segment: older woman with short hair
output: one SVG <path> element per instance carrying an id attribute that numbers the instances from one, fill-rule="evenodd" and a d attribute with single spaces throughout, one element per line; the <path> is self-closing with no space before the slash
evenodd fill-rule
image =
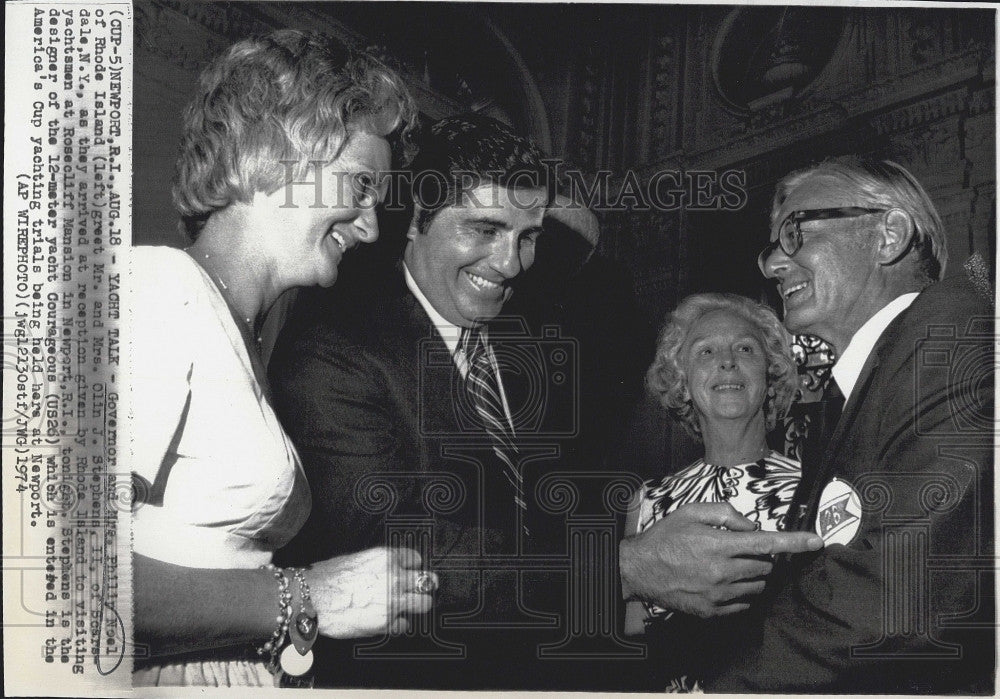
<path id="1" fill-rule="evenodd" d="M 801 465 L 768 448 L 766 435 L 786 413 L 798 386 L 797 372 L 789 351 L 790 339 L 777 317 L 767 307 L 739 295 L 710 293 L 688 296 L 669 317 L 658 342 L 656 357 L 646 376 L 648 386 L 675 420 L 705 446 L 704 457 L 677 472 L 647 483 L 636 496 L 636 502 L 626 526 L 626 534 L 640 533 L 677 508 L 694 503 L 727 502 L 762 530 L 782 530 L 785 516 L 801 474 Z M 651 604 L 630 601 L 625 625 L 632 634 L 644 630 L 652 639 L 670 644 L 670 652 L 659 656 L 672 659 L 668 674 L 675 687 L 691 689 L 711 664 L 713 643 L 706 642 L 706 635 L 738 624 L 726 618 L 711 622 L 673 613 Z"/>
<path id="2" fill-rule="evenodd" d="M 194 241 L 186 250 L 144 246 L 133 249 L 134 292 L 130 330 L 132 396 L 131 463 L 138 495 L 133 519 L 136 648 L 149 654 L 137 656 L 134 681 L 136 685 L 267 685 L 306 675 L 316 634 L 348 639 L 406 629 L 407 615 L 429 610 L 436 579 L 412 549 L 374 549 L 321 561 L 304 570 L 275 568 L 270 557 L 296 533 L 309 514 L 311 498 L 297 452 L 272 410 L 258 339 L 260 321 L 280 294 L 293 287 L 334 284 L 343 256 L 357 245 L 374 241 L 379 234 L 374 209 L 383 194 L 375 176 L 403 156 L 417 113 L 399 77 L 373 59 L 334 48 L 319 35 L 287 30 L 237 43 L 203 72 L 200 87 L 186 114 L 174 191 L 176 204 Z"/>

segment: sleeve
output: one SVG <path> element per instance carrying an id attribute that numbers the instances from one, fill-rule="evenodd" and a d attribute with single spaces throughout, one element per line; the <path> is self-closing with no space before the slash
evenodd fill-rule
<path id="1" fill-rule="evenodd" d="M 130 427 L 131 435 L 130 448 L 131 470 L 151 486 L 156 482 L 168 448 L 180 426 L 185 407 L 190 398 L 190 382 L 194 364 L 190 352 L 194 345 L 189 327 L 193 321 L 190 301 L 172 292 L 179 280 L 157 265 L 150 252 L 136 247 L 131 271 L 132 299 L 130 306 L 129 373 L 131 404 Z"/>
<path id="2" fill-rule="evenodd" d="M 397 436 L 398 430 L 388 404 L 387 389 L 362 347 L 327 335 L 315 333 L 291 342 L 280 342 L 271 361 L 270 371 L 276 411 L 298 450 L 312 491 L 313 507 L 309 520 L 297 536 L 282 553 L 282 557 L 297 563 L 311 562 L 385 543 L 381 515 L 364 506 L 363 500 L 383 497 L 406 498 L 409 492 L 372 490 L 360 493 L 369 475 L 401 473 L 409 469 Z"/>
<path id="3" fill-rule="evenodd" d="M 328 329 L 313 328 L 297 339 L 280 339 L 270 367 L 276 410 L 298 450 L 312 491 L 313 506 L 309 519 L 297 536 L 275 558 L 282 565 L 301 565 L 371 547 L 387 545 L 386 513 L 390 511 L 398 515 L 418 508 L 422 513 L 421 490 L 425 482 L 414 476 L 421 467 L 412 435 L 419 439 L 418 416 L 408 414 L 409 404 L 394 395 L 401 387 L 390 384 L 382 362 L 363 346 Z M 502 536 L 499 532 L 462 521 L 463 514 L 437 514 L 433 520 L 434 553 L 443 558 L 454 556 L 469 562 L 467 569 L 448 571 L 436 595 L 435 609 L 468 610 L 482 597 L 492 600 L 495 609 L 514 602 L 490 588 L 490 572 L 475 563 L 485 541 Z M 442 461 L 430 469 L 447 473 L 452 466 Z"/>
<path id="4" fill-rule="evenodd" d="M 854 488 L 859 491 L 864 514 L 862 529 L 849 545 L 833 544 L 808 558 L 768 611 L 762 636 L 749 655 L 724 674 L 710 691 L 866 691 L 900 693 L 992 692 L 994 666 L 993 535 L 993 472 L 992 425 L 994 384 L 990 344 L 956 338 L 951 356 L 968 363 L 957 371 L 955 365 L 935 365 L 944 355 L 933 355 L 929 365 L 919 351 L 882 385 L 894 387 L 895 397 L 875 405 L 877 430 L 869 442 L 855 447 Z"/>
<path id="5" fill-rule="evenodd" d="M 637 600 L 625 601 L 624 631 L 627 636 L 638 636 L 645 634 L 645 620 L 650 616 L 644 604 Z M 635 491 L 625 518 L 624 534 L 627 538 L 639 532 L 639 514 L 641 510 L 641 505 L 647 490 L 644 486 Z"/>

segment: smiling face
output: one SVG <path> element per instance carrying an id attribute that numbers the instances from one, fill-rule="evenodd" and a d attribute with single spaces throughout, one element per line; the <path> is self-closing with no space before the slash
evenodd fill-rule
<path id="1" fill-rule="evenodd" d="M 752 323 L 736 313 L 726 310 L 717 310 L 705 314 L 691 327 L 678 355 L 678 362 L 685 373 L 687 388 L 703 432 L 707 433 L 706 424 L 726 420 L 738 420 L 742 422 L 758 419 L 763 423 L 763 407 L 767 389 L 767 360 L 760 332 Z"/>
<path id="2" fill-rule="evenodd" d="M 764 262 L 765 276 L 778 280 L 785 311 L 784 322 L 789 331 L 818 336 L 834 346 L 835 350 L 842 352 L 858 329 L 894 296 L 887 298 L 886 281 L 876 257 L 877 228 L 883 221 L 878 213 L 851 218 L 802 222 L 802 247 L 790 258 L 778 247 Z M 793 211 L 855 206 L 856 199 L 840 179 L 827 175 L 817 174 L 806 178 L 786 198 L 773 222 L 770 240 L 776 240 L 781 222 Z"/>
<path id="3" fill-rule="evenodd" d="M 353 132 L 338 157 L 318 170 L 310 168 L 304 177 L 269 194 L 257 193 L 251 205 L 252 212 L 270 231 L 268 256 L 274 260 L 273 278 L 277 280 L 275 286 L 286 288 L 315 285 L 330 286 L 336 281 L 340 262 L 344 254 L 356 245 L 375 241 L 379 235 L 375 207 L 383 194 L 374 186 L 375 174 L 390 168 L 390 148 L 386 139 L 364 132 Z"/>
<path id="4" fill-rule="evenodd" d="M 465 194 L 457 205 L 445 207 L 435 214 L 423 233 L 418 231 L 415 216 L 407 235 L 409 243 L 403 256 L 408 269 L 421 291 L 435 309 L 448 321 L 462 327 L 489 320 L 498 315 L 513 292 L 513 284 L 520 274 L 530 268 L 534 260 L 536 239 L 541 234 L 546 202 L 545 190 L 539 189 L 513 190 L 494 184 L 479 186 Z"/>

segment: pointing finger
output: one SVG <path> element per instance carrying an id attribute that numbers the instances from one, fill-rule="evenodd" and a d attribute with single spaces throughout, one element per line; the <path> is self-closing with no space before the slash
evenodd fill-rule
<path id="1" fill-rule="evenodd" d="M 724 540 L 728 543 L 732 555 L 749 556 L 764 556 L 785 553 L 800 553 L 819 550 L 823 547 L 823 540 L 815 534 L 808 532 L 734 532 Z"/>

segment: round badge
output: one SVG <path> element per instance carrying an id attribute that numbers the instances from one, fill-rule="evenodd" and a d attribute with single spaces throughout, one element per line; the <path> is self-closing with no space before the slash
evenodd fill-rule
<path id="1" fill-rule="evenodd" d="M 281 669 L 286 673 L 293 676 L 300 676 L 306 673 L 312 667 L 313 659 L 313 655 L 311 650 L 304 655 L 299 654 L 293 645 L 290 644 L 285 647 L 280 656 L 280 661 Z"/>
<path id="2" fill-rule="evenodd" d="M 826 544 L 849 544 L 855 537 L 860 527 L 862 513 L 859 495 L 848 482 L 835 478 L 824 487 L 820 498 L 816 524 L 816 531 Z"/>

